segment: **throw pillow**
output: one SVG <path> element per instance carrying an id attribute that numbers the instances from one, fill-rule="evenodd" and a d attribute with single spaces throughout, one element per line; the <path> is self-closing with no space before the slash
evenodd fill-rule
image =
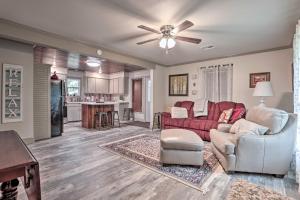
<path id="1" fill-rule="evenodd" d="M 233 110 L 234 109 L 227 109 L 229 110 L 224 110 L 220 116 L 218 122 L 221 123 L 228 123 L 228 122 L 231 117 Z"/>
<path id="2" fill-rule="evenodd" d="M 269 128 L 255 123 L 250 121 L 248 121 L 244 119 L 240 119 L 234 123 L 230 129 L 230 133 L 236 133 L 234 134 L 245 133 L 252 133 L 258 135 L 264 135 L 269 129 Z"/>
<path id="3" fill-rule="evenodd" d="M 246 109 L 244 108 L 238 108 L 234 109 L 231 117 L 229 122 L 230 124 L 234 124 L 237 120 L 241 119 L 245 114 L 246 113 Z"/>
<path id="4" fill-rule="evenodd" d="M 188 118 L 188 113 L 186 108 L 178 107 L 172 107 L 171 110 L 171 118 Z"/>

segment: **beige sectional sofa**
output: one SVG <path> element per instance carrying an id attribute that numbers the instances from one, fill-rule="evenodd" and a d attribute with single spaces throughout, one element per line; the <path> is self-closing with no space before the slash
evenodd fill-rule
<path id="1" fill-rule="evenodd" d="M 210 132 L 212 148 L 223 167 L 225 171 L 237 171 L 283 175 L 287 173 L 289 169 L 296 139 L 297 125 L 297 116 L 294 114 L 290 114 L 280 110 L 261 106 L 257 106 L 248 111 L 245 121 L 250 121 L 268 128 L 268 130 L 264 135 L 256 134 L 251 131 L 245 131 L 245 129 L 241 128 L 239 133 L 230 133 L 230 127 L 223 126 L 221 125 L 218 129 L 214 129 Z"/>

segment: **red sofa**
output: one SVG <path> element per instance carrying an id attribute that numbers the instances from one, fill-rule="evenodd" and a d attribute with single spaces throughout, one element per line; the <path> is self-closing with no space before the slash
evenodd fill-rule
<path id="1" fill-rule="evenodd" d="M 174 106 L 177 107 L 183 107 L 187 109 L 188 113 L 188 118 L 184 119 L 179 119 L 171 118 L 171 114 L 166 112 L 162 113 L 162 129 L 179 128 L 191 130 L 198 134 L 203 140 L 210 141 L 210 137 L 209 133 L 210 129 L 215 129 L 218 125 L 218 120 L 223 110 L 226 110 L 231 108 L 235 109 L 236 108 L 245 108 L 244 104 L 231 102 L 226 101 L 217 103 L 212 102 L 208 102 L 208 116 L 194 117 L 193 107 L 195 102 L 189 101 L 183 101 L 181 102 L 176 102 Z M 230 124 L 234 123 L 231 119 L 228 123 Z M 242 116 L 243 118 L 246 116 Z"/>

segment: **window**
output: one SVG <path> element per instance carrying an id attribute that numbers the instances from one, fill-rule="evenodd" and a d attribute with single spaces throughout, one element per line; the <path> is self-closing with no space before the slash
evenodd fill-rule
<path id="1" fill-rule="evenodd" d="M 217 65 L 205 67 L 201 67 L 200 70 L 200 80 L 201 84 L 200 85 L 202 94 L 201 95 L 202 99 L 203 97 L 209 100 L 214 102 L 227 101 L 231 101 L 232 97 L 232 88 L 233 64 L 224 64 L 222 65 Z"/>
<path id="2" fill-rule="evenodd" d="M 80 79 L 70 78 L 68 78 L 67 81 L 67 92 L 68 96 L 80 96 Z"/>

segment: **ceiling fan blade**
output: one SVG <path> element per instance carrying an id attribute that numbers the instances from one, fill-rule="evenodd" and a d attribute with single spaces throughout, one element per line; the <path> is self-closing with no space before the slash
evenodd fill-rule
<path id="1" fill-rule="evenodd" d="M 147 40 L 145 41 L 139 42 L 136 44 L 140 45 L 150 42 L 157 40 L 159 40 L 159 38 L 154 38 L 152 39 Z"/>
<path id="2" fill-rule="evenodd" d="M 152 28 L 142 25 L 140 25 L 137 27 L 151 32 L 158 34 L 161 34 L 161 32 Z"/>
<path id="3" fill-rule="evenodd" d="M 174 32 L 177 33 L 187 29 L 188 28 L 194 25 L 191 21 L 185 20 L 185 21 L 176 27 L 175 26 Z"/>
<path id="4" fill-rule="evenodd" d="M 200 39 L 187 37 L 177 36 L 175 37 L 178 41 L 179 40 L 192 43 L 198 44 L 203 40 Z"/>

